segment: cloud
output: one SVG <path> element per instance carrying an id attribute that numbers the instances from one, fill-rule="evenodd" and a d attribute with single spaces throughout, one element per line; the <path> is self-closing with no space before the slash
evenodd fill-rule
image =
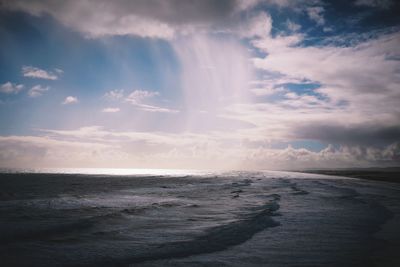
<path id="1" fill-rule="evenodd" d="M 386 9 L 390 8 L 394 3 L 394 1 L 392 0 L 356 0 L 355 3 L 355 5 L 359 6 L 378 7 L 376 8 Z"/>
<path id="2" fill-rule="evenodd" d="M 143 100 L 152 98 L 156 96 L 159 96 L 159 93 L 154 91 L 138 90 L 136 90 L 131 93 L 125 98 L 125 101 L 130 103 L 133 104 L 138 104 L 142 102 Z"/>
<path id="3" fill-rule="evenodd" d="M 324 9 L 325 8 L 317 6 L 319 7 L 310 7 L 306 9 L 307 13 L 307 14 L 311 20 L 315 21 L 317 24 L 317 25 L 321 26 L 325 24 L 325 20 L 323 16 L 324 10 Z"/>
<path id="4" fill-rule="evenodd" d="M 166 113 L 177 113 L 180 111 L 173 109 L 167 108 L 150 105 L 144 104 L 135 104 L 135 106 L 139 109 L 143 111 L 153 112 Z"/>
<path id="5" fill-rule="evenodd" d="M 24 77 L 36 78 L 38 79 L 57 80 L 58 78 L 58 76 L 52 72 L 43 70 L 42 69 L 30 66 L 23 66 L 22 69 L 22 73 Z M 60 74 L 61 74 L 60 69 L 56 69 L 59 71 L 55 71 Z"/>
<path id="6" fill-rule="evenodd" d="M 24 166 L 39 167 L 53 166 L 66 167 L 81 166 L 83 167 L 89 163 L 91 164 L 95 164 L 95 160 L 93 161 L 89 160 L 97 153 L 110 156 L 105 158 L 97 157 L 96 160 L 101 161 L 110 160 L 113 158 L 119 159 L 118 155 L 114 155 L 112 149 L 107 145 L 94 142 L 89 142 L 79 141 L 79 142 L 60 140 L 43 136 L 0 136 L 0 167 L 15 167 L 24 168 Z M 84 164 L 79 164 L 80 161 Z"/>
<path id="7" fill-rule="evenodd" d="M 136 109 L 148 112 L 167 113 L 178 113 L 178 110 L 169 108 L 163 107 L 158 106 L 148 102 L 154 102 L 154 98 L 159 96 L 161 94 L 155 91 L 139 90 L 135 90 L 126 96 L 124 94 L 124 90 L 112 90 L 105 93 L 104 98 L 111 100 L 119 100 L 123 102 L 128 103 L 136 108 Z M 115 109 L 116 108 L 108 108 L 103 110 L 103 112 L 115 112 L 119 111 L 119 108 Z"/>
<path id="8" fill-rule="evenodd" d="M 104 108 L 102 111 L 102 112 L 107 113 L 115 113 L 120 111 L 120 108 L 114 108 L 110 107 L 108 108 Z"/>
<path id="9" fill-rule="evenodd" d="M 276 6 L 280 8 L 289 8 L 295 11 L 300 11 L 309 6 L 313 6 L 322 4 L 324 2 L 320 0 L 243 0 L 239 2 L 249 2 L 247 7 L 246 5 L 246 9 L 249 9 L 253 7 L 258 7 L 256 6 L 262 4 L 260 5 Z"/>
<path id="10" fill-rule="evenodd" d="M 286 25 L 289 30 L 293 32 L 295 32 L 301 29 L 301 25 L 295 23 L 288 19 L 286 22 Z"/>
<path id="11" fill-rule="evenodd" d="M 137 109 L 148 112 L 167 113 L 178 113 L 179 111 L 175 109 L 165 108 L 167 107 L 162 107 L 152 104 L 146 103 L 150 100 L 160 95 L 159 92 L 153 91 L 139 90 L 135 90 L 129 94 L 124 100 L 124 101 L 129 103 L 137 108 Z"/>
<path id="12" fill-rule="evenodd" d="M 330 145 L 319 151 L 313 151 L 302 148 L 295 149 L 290 145 L 283 149 L 276 149 L 260 146 L 252 147 L 243 147 L 239 139 L 229 140 L 233 133 L 216 132 L 211 134 L 201 134 L 185 133 L 177 134 L 161 132 L 126 132 L 107 130 L 98 126 L 90 126 L 72 130 L 42 130 L 45 135 L 35 136 L 0 136 L 0 166 L 27 167 L 65 166 L 82 167 L 102 167 L 183 168 L 201 168 L 230 169 L 234 167 L 242 169 L 288 169 L 352 167 L 369 166 L 373 164 L 383 166 L 392 166 L 399 163 L 400 157 L 400 143 L 395 143 L 379 148 L 364 146 L 341 146 L 337 147 Z"/>
<path id="13" fill-rule="evenodd" d="M 65 72 L 61 69 L 57 68 L 54 69 L 56 73 L 57 72 L 58 74 L 62 74 Z"/>
<path id="14" fill-rule="evenodd" d="M 258 13 L 258 14 L 251 17 L 244 22 L 241 23 L 241 27 L 240 28 L 239 33 L 241 37 L 250 38 L 256 38 L 268 36 L 270 34 L 272 27 L 272 20 L 269 14 L 262 12 Z"/>
<path id="15" fill-rule="evenodd" d="M 1 93 L 10 94 L 16 94 L 20 92 L 24 87 L 24 85 L 20 84 L 14 84 L 10 82 L 6 82 L 0 86 L 0 91 Z"/>
<path id="16" fill-rule="evenodd" d="M 44 87 L 40 85 L 35 85 L 37 86 L 33 86 L 28 92 L 28 95 L 31 97 L 36 97 L 40 96 L 45 92 L 49 90 L 51 88 L 48 86 Z"/>
<path id="17" fill-rule="evenodd" d="M 327 124 L 314 122 L 313 124 L 308 124 L 297 127 L 294 129 L 296 137 L 312 140 L 318 140 L 335 144 L 347 145 L 356 146 L 354 145 L 367 146 L 371 146 L 388 145 L 393 143 L 400 142 L 400 125 L 389 125 L 376 122 L 374 123 L 354 125 L 354 124 L 349 125 L 333 124 L 334 123 Z"/>
<path id="18" fill-rule="evenodd" d="M 110 2 L 105 0 L 95 1 L 91 0 L 83 1 L 69 1 L 58 3 L 56 6 L 52 1 L 24 0 L 17 0 L 15 1 L 2 1 L 2 7 L 14 10 L 20 10 L 35 15 L 49 14 L 65 25 L 85 34 L 90 37 L 99 37 L 111 35 L 134 35 L 146 38 L 154 38 L 171 39 L 178 32 L 190 31 L 195 27 L 200 28 L 212 25 L 223 25 L 234 13 L 244 9 L 253 7 L 255 3 L 244 3 L 244 1 L 232 0 L 221 0 L 217 1 L 209 0 L 195 0 L 191 1 L 179 0 L 167 0 L 163 1 L 155 0 L 139 0 L 133 1 L 123 0 Z"/>
<path id="19" fill-rule="evenodd" d="M 400 79 L 398 75 L 398 61 L 390 59 L 390 55 L 400 54 L 398 43 L 400 39 L 400 33 L 383 34 L 382 35 L 359 43 L 354 46 L 342 47 L 337 47 L 333 45 L 319 46 L 293 46 L 302 40 L 302 36 L 297 34 L 285 37 L 269 37 L 262 40 L 256 40 L 252 43 L 260 49 L 269 53 L 266 58 L 254 58 L 255 66 L 266 71 L 279 73 L 285 76 L 300 80 L 305 79 L 322 85 L 315 92 L 334 102 L 349 105 L 352 114 L 360 113 L 374 117 L 383 115 L 394 114 L 400 111 L 396 103 L 400 98 L 400 92 L 396 89 Z M 371 58 L 375 60 L 371 65 Z"/>
<path id="20" fill-rule="evenodd" d="M 104 98 L 111 100 L 118 100 L 124 97 L 124 90 L 111 90 L 109 91 L 104 94 Z"/>
<path id="21" fill-rule="evenodd" d="M 331 145 L 317 152 L 302 148 L 296 149 L 289 145 L 286 149 L 262 149 L 264 148 L 255 149 L 248 159 L 249 165 L 255 167 L 263 163 L 263 162 L 269 166 L 273 166 L 274 169 L 290 169 L 325 168 L 339 168 L 362 167 L 368 167 L 372 165 L 387 166 L 395 166 L 399 163 L 400 147 L 399 143 L 394 143 L 386 147 L 378 149 L 378 148 L 351 146 L 342 146 L 335 148 Z"/>
<path id="22" fill-rule="evenodd" d="M 263 35 L 271 29 L 266 28 L 270 23 L 263 24 L 258 23 L 257 13 L 263 16 L 268 15 L 257 11 L 263 8 L 272 6 L 282 9 L 291 9 L 298 13 L 306 11 L 310 16 L 314 20 L 320 25 L 324 24 L 323 12 L 322 1 L 318 0 L 298 0 L 294 1 L 286 0 L 193 0 L 189 1 L 183 0 L 138 0 L 134 1 L 122 0 L 109 2 L 105 0 L 67 1 L 56 5 L 50 0 L 25 0 L 5 1 L 0 0 L 2 9 L 23 11 L 35 16 L 50 15 L 66 26 L 81 33 L 88 38 L 100 38 L 110 36 L 120 36 L 131 35 L 146 38 L 166 39 L 170 41 L 178 39 L 183 36 L 202 33 L 223 32 L 247 37 Z M 289 29 L 296 32 L 299 28 L 297 24 L 291 22 Z"/>
<path id="23" fill-rule="evenodd" d="M 231 30 L 238 22 L 244 12 L 252 13 L 258 6 L 265 5 L 302 10 L 307 6 L 320 4 L 320 0 L 298 0 L 294 1 L 286 0 L 189 0 L 137 0 L 133 1 L 125 0 L 114 1 L 98 0 L 74 1 L 64 1 L 55 5 L 52 0 L 22 0 L 6 1 L 2 0 L 0 6 L 4 9 L 17 10 L 29 13 L 35 16 L 50 15 L 63 24 L 91 38 L 100 38 L 105 36 L 126 35 L 133 35 L 145 38 L 157 38 L 171 40 L 177 36 L 206 31 Z"/>
<path id="24" fill-rule="evenodd" d="M 278 91 L 271 87 L 266 87 L 262 88 L 253 88 L 249 90 L 256 96 L 266 96 L 274 94 Z"/>
<path id="25" fill-rule="evenodd" d="M 78 98 L 73 96 L 69 96 L 67 97 L 66 97 L 64 101 L 61 103 L 64 105 L 74 104 L 78 103 Z"/>

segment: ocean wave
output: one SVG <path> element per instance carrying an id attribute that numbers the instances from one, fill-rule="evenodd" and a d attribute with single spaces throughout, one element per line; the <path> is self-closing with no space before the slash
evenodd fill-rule
<path id="1" fill-rule="evenodd" d="M 29 227 L 25 227 L 22 229 L 18 229 L 18 231 L 10 231 L 6 233 L 1 233 L 0 243 L 4 244 L 15 243 L 23 241 L 36 240 L 34 241 L 47 239 L 56 238 L 60 236 L 65 236 L 80 232 L 85 231 L 93 226 L 95 222 L 91 220 L 80 220 L 75 222 L 65 223 L 60 223 L 48 225 L 36 225 L 34 224 Z"/>
<path id="2" fill-rule="evenodd" d="M 175 258 L 181 258 L 200 254 L 211 253 L 224 250 L 230 247 L 241 244 L 252 238 L 255 234 L 268 228 L 277 226 L 280 224 L 271 218 L 279 208 L 278 200 L 269 202 L 262 206 L 258 207 L 257 211 L 244 215 L 237 220 L 227 224 L 214 227 L 210 229 L 204 234 L 192 240 L 166 243 L 161 245 L 154 251 L 148 254 L 140 255 L 125 260 L 125 263 L 134 264 L 150 261 Z"/>

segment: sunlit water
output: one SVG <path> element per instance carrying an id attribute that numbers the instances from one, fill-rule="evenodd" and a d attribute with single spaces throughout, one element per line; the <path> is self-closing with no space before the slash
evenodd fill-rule
<path id="1" fill-rule="evenodd" d="M 205 172 L 174 170 L 75 169 L 56 170 L 48 170 L 4 171 L 0 177 L 0 258 L 6 266 L 248 266 L 379 266 L 397 261 L 395 252 L 399 231 L 392 224 L 397 222 L 400 211 L 400 186 L 393 184 L 307 174 L 280 172 Z"/>

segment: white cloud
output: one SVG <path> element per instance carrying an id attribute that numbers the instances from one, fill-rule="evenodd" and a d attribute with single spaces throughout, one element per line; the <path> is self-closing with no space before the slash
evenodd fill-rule
<path id="1" fill-rule="evenodd" d="M 20 84 L 14 84 L 10 82 L 6 82 L 0 86 L 0 91 L 1 93 L 10 94 L 16 94 L 20 92 L 24 87 L 24 85 Z"/>
<path id="2" fill-rule="evenodd" d="M 250 90 L 254 95 L 259 96 L 266 96 L 274 94 L 275 92 L 273 88 L 254 88 Z"/>
<path id="3" fill-rule="evenodd" d="M 139 109 L 143 111 L 153 112 L 166 113 L 178 113 L 179 111 L 174 109 L 166 108 L 152 105 L 142 104 L 135 104 L 135 106 Z"/>
<path id="4" fill-rule="evenodd" d="M 115 113 L 120 111 L 120 108 L 114 108 L 110 107 L 108 108 L 104 108 L 102 111 L 102 112 L 107 113 Z"/>
<path id="5" fill-rule="evenodd" d="M 78 98 L 73 96 L 69 96 L 67 97 L 66 97 L 64 101 L 62 103 L 63 105 L 74 104 L 78 103 Z"/>
<path id="6" fill-rule="evenodd" d="M 60 166 L 58 167 L 88 166 L 88 164 L 95 164 L 96 160 L 104 162 L 113 158 L 119 159 L 118 155 L 114 154 L 111 148 L 107 145 L 96 142 L 74 141 L 68 141 L 42 136 L 0 136 L 0 166 L 5 167 L 21 167 L 25 166 L 38 167 L 44 167 L 49 166 L 53 167 Z M 92 161 L 90 160 L 97 153 L 108 156 L 101 158 L 101 156 Z"/>
<path id="7" fill-rule="evenodd" d="M 170 113 L 178 113 L 179 111 L 177 110 L 158 106 L 146 103 L 145 104 L 146 100 L 150 100 L 155 97 L 160 95 L 159 92 L 142 90 L 136 90 L 131 93 L 125 98 L 125 102 L 127 102 L 131 104 L 140 110 L 149 112 Z"/>
<path id="8" fill-rule="evenodd" d="M 131 93 L 125 98 L 125 101 L 130 103 L 133 104 L 137 104 L 142 103 L 143 100 L 152 98 L 156 96 L 159 96 L 159 93 L 154 91 L 138 90 L 136 90 Z"/>
<path id="9" fill-rule="evenodd" d="M 48 86 L 44 87 L 40 85 L 35 85 L 37 86 L 33 86 L 28 92 L 28 95 L 31 97 L 36 97 L 40 96 L 45 92 L 49 90 L 51 88 Z"/>
<path id="10" fill-rule="evenodd" d="M 58 78 L 58 76 L 52 72 L 41 69 L 36 67 L 30 66 L 23 66 L 22 69 L 22 73 L 24 77 L 36 78 L 38 79 L 57 80 Z M 60 72 L 58 71 L 56 72 L 60 74 Z"/>
<path id="11" fill-rule="evenodd" d="M 160 96 L 159 92 L 154 91 L 140 90 L 136 90 L 132 91 L 128 96 L 124 96 L 124 90 L 111 90 L 104 95 L 105 98 L 111 100 L 121 100 L 134 106 L 136 109 L 148 112 L 169 113 L 177 113 L 180 111 L 173 109 L 158 106 L 148 102 L 154 102 L 154 98 Z M 119 108 L 108 108 L 103 110 L 103 112 L 118 112 Z"/>
<path id="12" fill-rule="evenodd" d="M 228 141 L 235 134 L 222 132 L 206 134 L 181 133 L 177 134 L 161 132 L 122 132 L 107 130 L 98 126 L 93 126 L 70 130 L 41 130 L 46 134 L 42 136 L 0 136 L 0 166 L 13 167 L 59 167 L 117 167 L 158 168 L 200 168 L 229 169 L 233 168 L 248 169 L 284 169 L 351 167 L 369 166 L 378 163 L 382 166 L 390 166 L 397 161 L 400 153 L 400 144 L 396 143 L 380 148 L 353 146 L 345 146 L 335 147 L 330 145 L 319 151 L 312 151 L 304 148 L 296 149 L 289 145 L 284 149 L 275 149 L 261 146 L 249 147 L 244 147 L 239 139 Z"/>
<path id="13" fill-rule="evenodd" d="M 295 32 L 301 29 L 301 25 L 298 24 L 288 19 L 286 22 L 286 25 L 289 30 L 293 32 Z"/>
<path id="14" fill-rule="evenodd" d="M 110 35 L 137 35 L 143 37 L 154 38 L 171 39 L 174 34 L 174 28 L 167 24 L 153 19 L 144 18 L 136 15 L 126 15 L 123 17 L 118 17 L 113 14 L 108 13 L 106 18 L 100 19 L 89 18 L 85 25 L 78 25 L 70 20 L 68 23 L 73 25 L 74 28 L 78 28 L 82 31 L 86 33 L 91 37 L 100 37 Z"/>
<path id="15" fill-rule="evenodd" d="M 61 69 L 57 68 L 53 69 L 59 74 L 63 74 L 65 72 Z"/>
<path id="16" fill-rule="evenodd" d="M 264 59 L 254 58 L 255 66 L 268 71 L 277 72 L 288 77 L 311 80 L 323 86 L 315 91 L 335 102 L 345 101 L 352 109 L 352 113 L 361 113 L 370 116 L 379 116 L 393 114 L 396 110 L 400 111 L 398 105 L 394 103 L 400 99 L 400 93 L 397 89 L 400 81 L 398 74 L 398 61 L 390 60 L 387 55 L 400 53 L 398 43 L 400 39 L 400 33 L 393 33 L 379 36 L 375 39 L 371 39 L 352 47 L 321 46 L 317 47 L 295 47 L 285 39 L 279 37 L 273 38 L 269 37 L 262 40 L 257 40 L 252 43 L 260 49 L 269 53 Z M 374 64 L 371 64 L 371 59 L 374 59 Z M 301 36 L 296 38 L 301 41 Z"/>
<path id="17" fill-rule="evenodd" d="M 118 100 L 122 98 L 123 98 L 124 94 L 124 90 L 120 89 L 122 90 L 115 89 L 117 90 L 111 90 L 107 92 L 104 94 L 104 98 L 112 100 Z"/>
<path id="18" fill-rule="evenodd" d="M 251 18 L 246 20 L 241 26 L 239 30 L 239 34 L 243 37 L 249 38 L 253 38 L 264 37 L 269 35 L 272 27 L 272 20 L 269 14 L 268 14 L 264 12 L 260 12 L 255 16 L 251 17 Z"/>
<path id="19" fill-rule="evenodd" d="M 325 24 L 325 20 L 323 15 L 324 11 L 324 8 L 322 7 L 316 6 L 318 7 L 310 7 L 306 9 L 308 15 L 310 19 L 314 21 L 319 25 L 321 26 Z"/>

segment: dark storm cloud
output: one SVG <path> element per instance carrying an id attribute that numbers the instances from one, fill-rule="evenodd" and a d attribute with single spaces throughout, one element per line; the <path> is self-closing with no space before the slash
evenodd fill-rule
<path id="1" fill-rule="evenodd" d="M 346 145 L 376 146 L 386 145 L 400 141 L 400 125 L 386 125 L 386 126 L 374 124 L 356 125 L 349 125 L 349 126 L 329 124 L 312 124 L 308 125 L 304 125 L 299 127 L 294 130 L 294 134 L 297 138 L 317 140 L 333 144 Z"/>
<path id="2" fill-rule="evenodd" d="M 7 1 L 1 0 L 0 5 L 4 8 L 22 10 L 33 14 L 48 13 L 53 15 L 58 14 L 76 12 L 83 16 L 93 12 L 106 12 L 116 16 L 137 15 L 146 18 L 150 18 L 169 23 L 176 24 L 198 22 L 211 22 L 218 21 L 231 15 L 240 5 L 239 1 L 235 0 L 193 0 L 189 1 L 183 0 L 137 0 L 131 1 L 127 0 L 109 1 L 96 1 L 90 0 L 74 1 L 34 0 L 29 1 L 23 0 Z"/>
<path id="3" fill-rule="evenodd" d="M 190 1 L 180 0 L 140 0 L 130 1 L 126 0 L 112 1 L 99 0 L 65 1 L 43 0 L 45 1 L 33 0 L 29 1 L 25 0 L 6 1 L 0 0 L 0 7 L 5 10 L 15 10 L 22 11 L 37 16 L 44 14 L 50 15 L 65 25 L 86 35 L 92 37 L 100 37 L 106 35 L 133 35 L 144 37 L 167 39 L 171 38 L 178 32 L 183 32 L 192 31 L 195 26 L 218 26 L 232 24 L 232 18 L 241 11 L 253 6 L 258 1 L 224 0 L 215 1 L 211 0 L 194 0 Z"/>
<path id="4" fill-rule="evenodd" d="M 231 0 L 221 0 L 217 1 L 209 0 L 196 0 L 192 1 L 178 0 L 137 0 L 133 1 L 119 1 L 121 5 L 113 5 L 113 9 L 120 14 L 124 14 L 131 13 L 140 15 L 145 17 L 149 17 L 174 24 L 178 24 L 192 22 L 203 22 L 218 21 L 230 15 L 235 9 L 237 1 Z"/>

